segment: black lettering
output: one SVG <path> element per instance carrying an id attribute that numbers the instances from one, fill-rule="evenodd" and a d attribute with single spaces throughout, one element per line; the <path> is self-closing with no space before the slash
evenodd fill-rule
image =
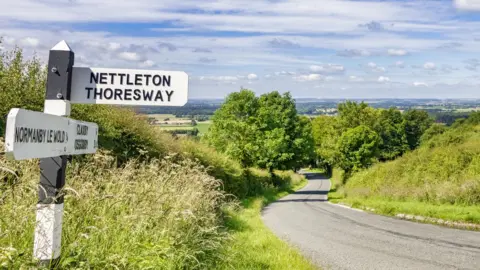
<path id="1" fill-rule="evenodd" d="M 55 143 L 59 142 L 60 130 L 59 132 L 58 130 L 54 132 L 54 143 Z"/>
<path id="2" fill-rule="evenodd" d="M 32 137 L 33 129 L 31 128 L 27 128 L 27 138 L 26 142 L 29 143 L 27 142 L 32 142 Z"/>
<path id="3" fill-rule="evenodd" d="M 53 141 L 53 130 L 48 130 L 48 137 L 47 141 L 48 143 L 52 143 Z"/>
<path id="4" fill-rule="evenodd" d="M 75 143 L 74 146 L 75 150 L 84 150 L 88 149 L 88 140 L 82 139 L 77 139 L 76 141 L 75 139 Z"/>
<path id="5" fill-rule="evenodd" d="M 155 77 L 154 75 L 152 81 L 155 86 L 157 86 L 161 85 L 161 77 L 159 75 L 155 75 Z"/>
<path id="6" fill-rule="evenodd" d="M 102 95 L 103 91 L 103 88 L 93 88 L 95 89 L 94 92 L 94 99 L 99 99 L 96 97 L 100 97 L 98 98 L 103 99 Z"/>
<path id="7" fill-rule="evenodd" d="M 111 78 L 111 82 L 109 83 L 114 84 L 114 77 L 118 74 L 114 73 L 109 73 L 109 74 Z"/>
<path id="8" fill-rule="evenodd" d="M 22 127 L 17 127 L 15 130 L 15 142 L 22 142 L 22 136 L 21 136 L 23 129 Z"/>
<path id="9" fill-rule="evenodd" d="M 106 88 L 104 92 L 104 95 L 105 99 L 110 100 L 113 96 L 113 90 L 110 88 Z"/>
<path id="10" fill-rule="evenodd" d="M 165 91 L 168 97 L 168 102 L 172 101 L 171 100 L 171 96 L 173 95 L 174 91 L 173 90 L 171 91 L 165 90 L 167 91 Z"/>
<path id="11" fill-rule="evenodd" d="M 100 73 L 100 84 L 107 84 L 107 74 L 105 73 Z"/>
<path id="12" fill-rule="evenodd" d="M 135 85 L 142 85 L 142 75 L 140 74 L 136 74 L 135 77 Z"/>
<path id="13" fill-rule="evenodd" d="M 167 86 L 166 85 L 170 87 L 171 76 L 170 75 L 168 76 L 163 75 L 163 86 Z"/>
<path id="14" fill-rule="evenodd" d="M 127 80 L 126 84 L 129 85 L 133 85 L 133 82 L 130 81 L 130 74 L 125 75 L 127 76 Z"/>
<path id="15" fill-rule="evenodd" d="M 32 142 L 36 143 L 37 141 L 38 131 L 37 129 L 33 129 L 32 138 Z"/>
<path id="16" fill-rule="evenodd" d="M 123 78 L 124 78 L 126 74 L 120 73 L 117 75 L 120 76 L 120 83 L 122 86 L 123 82 Z"/>
<path id="17" fill-rule="evenodd" d="M 125 89 L 124 92 L 124 100 L 131 100 L 132 90 L 133 89 Z"/>
<path id="18" fill-rule="evenodd" d="M 121 97 L 122 93 L 122 89 L 115 89 L 115 96 L 114 100 L 122 100 L 122 95 Z"/>
<path id="19" fill-rule="evenodd" d="M 149 92 L 148 92 L 144 90 L 143 89 L 143 94 L 144 100 L 152 101 L 150 100 L 152 100 L 153 94 L 154 91 L 152 90 Z"/>
<path id="20" fill-rule="evenodd" d="M 98 81 L 98 73 L 95 73 L 91 72 L 90 81 L 90 83 L 93 83 L 93 80 L 97 85 Z"/>
<path id="21" fill-rule="evenodd" d="M 137 89 L 135 89 L 134 92 L 134 100 L 140 100 L 141 98 L 141 90 Z"/>
<path id="22" fill-rule="evenodd" d="M 84 125 L 77 124 L 77 135 L 87 135 L 88 133 L 88 126 Z"/>
<path id="23" fill-rule="evenodd" d="M 163 99 L 162 95 L 161 90 L 158 90 L 156 95 L 155 100 L 156 102 L 159 98 L 163 103 Z"/>
<path id="24" fill-rule="evenodd" d="M 87 95 L 87 99 L 90 99 L 90 94 L 92 89 L 93 91 L 93 88 L 86 87 L 86 88 L 84 89 L 88 91 Z"/>
<path id="25" fill-rule="evenodd" d="M 144 74 L 145 79 L 146 77 L 146 81 L 145 85 L 148 86 L 149 84 L 149 80 L 151 76 L 150 74 Z"/>

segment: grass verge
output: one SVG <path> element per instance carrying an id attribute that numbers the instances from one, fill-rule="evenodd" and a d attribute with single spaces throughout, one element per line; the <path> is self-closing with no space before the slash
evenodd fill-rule
<path id="1" fill-rule="evenodd" d="M 331 182 L 332 188 L 329 193 L 329 201 L 336 203 L 341 203 L 346 204 L 354 208 L 364 209 L 379 214 L 390 216 L 395 216 L 398 214 L 406 214 L 444 220 L 444 221 L 461 222 L 476 224 L 480 224 L 480 205 L 446 204 L 430 202 L 424 202 L 411 199 L 397 200 L 389 198 L 377 197 L 348 197 L 341 180 L 341 172 L 335 169 Z M 425 222 L 431 223 L 427 218 Z"/>
<path id="2" fill-rule="evenodd" d="M 300 254 L 297 250 L 275 236 L 264 224 L 261 218 L 261 209 L 268 204 L 301 188 L 308 182 L 304 179 L 287 191 L 281 191 L 269 190 L 262 196 L 253 197 L 242 201 L 242 210 L 236 211 L 231 209 L 226 211 L 227 216 L 226 225 L 231 232 L 233 237 L 230 244 L 226 246 L 224 252 L 229 255 L 229 259 L 218 265 L 217 269 L 317 269 L 311 263 Z"/>

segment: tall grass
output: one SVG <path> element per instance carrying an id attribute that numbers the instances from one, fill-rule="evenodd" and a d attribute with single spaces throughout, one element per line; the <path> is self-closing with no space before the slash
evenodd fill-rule
<path id="1" fill-rule="evenodd" d="M 167 157 L 146 162 L 129 161 L 123 168 L 118 168 L 112 156 L 98 153 L 81 162 L 75 162 L 68 167 L 65 194 L 65 206 L 62 257 L 59 265 L 63 268 L 71 268 L 75 267 L 100 269 L 109 268 L 136 269 L 175 269 L 184 268 L 193 269 L 202 268 L 220 259 L 217 250 L 228 237 L 221 228 L 222 220 L 220 212 L 225 200 L 225 194 L 217 188 L 222 183 L 206 173 L 204 168 L 190 161 L 183 161 L 178 164 L 171 163 Z M 17 269 L 23 267 L 32 266 L 32 250 L 35 208 L 39 175 L 38 162 L 34 160 L 29 161 L 13 162 L 0 158 L 0 167 L 14 169 L 22 174 L 18 180 L 8 172 L 0 172 L 0 189 L 2 193 L 0 204 L 0 263 L 3 267 Z"/>
<path id="2" fill-rule="evenodd" d="M 348 197 L 383 197 L 398 200 L 404 200 L 411 199 L 423 202 L 469 205 L 480 204 L 480 126 L 472 125 L 465 125 L 450 130 L 442 134 L 435 136 L 425 143 L 418 149 L 394 161 L 378 164 L 369 169 L 354 175 L 349 179 L 345 187 Z"/>

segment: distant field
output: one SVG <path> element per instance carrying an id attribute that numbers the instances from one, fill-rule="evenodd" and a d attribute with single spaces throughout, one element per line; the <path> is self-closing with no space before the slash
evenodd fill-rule
<path id="1" fill-rule="evenodd" d="M 173 126 L 154 126 L 157 128 L 164 130 L 190 130 L 194 128 L 193 126 L 175 126 L 171 125 Z"/>
<path id="2" fill-rule="evenodd" d="M 206 121 L 204 122 L 197 122 L 197 126 L 196 126 L 198 129 L 199 130 L 199 134 L 203 135 L 204 134 L 207 132 L 211 124 L 211 122 L 210 121 Z"/>
<path id="3" fill-rule="evenodd" d="M 205 134 L 208 130 L 211 124 L 210 120 L 205 122 L 197 122 L 197 125 L 195 126 L 156 126 L 156 128 L 158 128 L 162 130 L 190 130 L 196 127 L 199 131 L 200 136 L 201 135 Z"/>

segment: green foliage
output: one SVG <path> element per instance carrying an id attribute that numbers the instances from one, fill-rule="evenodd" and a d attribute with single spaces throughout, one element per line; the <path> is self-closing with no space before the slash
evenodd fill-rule
<path id="1" fill-rule="evenodd" d="M 245 89 L 239 92 L 233 93 L 228 96 L 225 102 L 212 118 L 213 124 L 204 139 L 210 144 L 220 151 L 239 161 L 245 166 L 257 166 L 272 171 L 276 169 L 297 169 L 307 162 L 311 160 L 313 154 L 312 147 L 313 143 L 310 120 L 297 115 L 294 101 L 289 93 L 282 95 L 275 91 L 256 98 L 253 92 Z"/>
<path id="2" fill-rule="evenodd" d="M 421 137 L 420 140 L 421 145 L 427 144 L 426 143 L 437 135 L 443 134 L 444 133 L 448 130 L 447 126 L 446 126 L 442 124 L 434 124 L 430 126 Z"/>
<path id="3" fill-rule="evenodd" d="M 313 137 L 315 145 L 315 150 L 318 157 L 319 161 L 321 167 L 330 168 L 336 164 L 336 160 L 338 156 L 338 150 L 336 146 L 338 139 L 341 135 L 340 125 L 336 117 L 323 116 L 315 117 L 312 122 L 313 130 Z"/>
<path id="4" fill-rule="evenodd" d="M 369 161 L 364 163 L 355 170 L 369 166 L 375 159 L 381 161 L 392 160 L 417 147 L 424 132 L 429 128 L 433 121 L 429 118 L 428 113 L 418 110 L 410 110 L 402 114 L 400 111 L 394 108 L 386 109 L 374 109 L 364 102 L 360 103 L 348 101 L 338 105 L 338 117 L 325 117 L 327 116 L 316 117 L 313 121 L 313 134 L 317 157 L 317 164 L 327 170 L 328 174 L 332 173 L 332 168 L 336 166 L 344 168 L 348 171 L 346 177 L 350 176 L 350 171 L 354 166 L 351 160 L 345 160 L 349 156 L 345 153 L 340 153 L 338 147 L 341 138 L 345 139 L 348 135 L 344 135 L 357 127 L 363 126 L 368 128 L 376 133 L 379 138 L 377 151 L 373 151 L 375 154 L 374 159 L 368 158 Z"/>
<path id="5" fill-rule="evenodd" d="M 380 110 L 377 120 L 374 127 L 376 131 L 379 135 L 381 140 L 379 146 L 378 156 L 380 160 L 391 160 L 399 156 L 400 156 L 408 150 L 408 147 L 406 131 L 406 125 L 401 113 L 401 112 L 393 108 L 386 110 Z"/>
<path id="6" fill-rule="evenodd" d="M 359 126 L 364 125 L 368 127 L 373 128 L 376 121 L 378 112 L 367 104 L 363 102 L 359 103 L 354 102 L 350 101 L 346 101 L 345 103 L 340 103 L 338 106 L 338 110 L 339 114 L 338 118 L 339 124 L 342 130 L 343 131 L 350 128 L 354 128 Z"/>
<path id="7" fill-rule="evenodd" d="M 415 200 L 433 203 L 443 203 L 473 205 L 480 204 L 480 126 L 475 126 L 452 128 L 432 138 L 415 151 L 406 154 L 402 157 L 394 161 L 376 165 L 365 171 L 353 175 L 346 186 L 348 197 L 384 197 L 399 200 Z"/>
<path id="8" fill-rule="evenodd" d="M 340 157 L 339 166 L 347 172 L 348 174 L 369 166 L 373 163 L 377 153 L 380 140 L 377 133 L 365 125 L 361 125 L 357 127 L 350 129 L 342 134 L 337 145 Z"/>
<path id="9" fill-rule="evenodd" d="M 416 148 L 420 145 L 421 137 L 429 128 L 433 123 L 433 119 L 429 117 L 428 113 L 424 111 L 412 109 L 414 110 L 409 110 L 404 112 L 403 116 L 405 120 L 405 130 L 408 143 L 410 149 L 412 150 Z"/>
<path id="10" fill-rule="evenodd" d="M 231 93 L 221 107 L 217 110 L 212 118 L 213 122 L 205 139 L 208 143 L 214 146 L 217 150 L 226 154 L 234 159 L 239 161 L 245 166 L 250 166 L 255 163 L 253 154 L 257 149 L 255 138 L 256 133 L 258 133 L 258 128 L 254 125 L 256 114 L 258 110 L 258 101 L 253 92 L 246 90 L 241 90 L 243 91 Z"/>
<path id="11" fill-rule="evenodd" d="M 6 117 L 10 109 L 16 107 L 32 110 L 43 111 L 44 96 L 46 81 L 46 74 L 40 63 L 36 58 L 27 61 L 23 59 L 23 55 L 20 49 L 15 50 L 0 54 L 0 136 L 3 136 L 6 122 Z"/>

